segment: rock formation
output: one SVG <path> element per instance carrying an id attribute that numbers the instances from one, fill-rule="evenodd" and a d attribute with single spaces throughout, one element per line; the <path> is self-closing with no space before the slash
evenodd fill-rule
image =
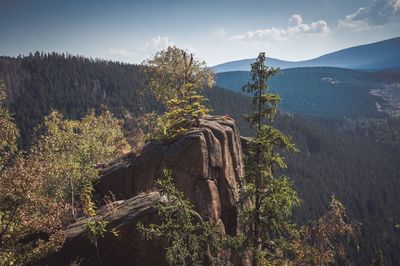
<path id="1" fill-rule="evenodd" d="M 139 154 L 133 157 L 127 157 L 103 170 L 99 183 L 96 190 L 102 196 L 112 193 L 117 200 L 130 198 L 141 192 L 151 191 L 154 187 L 154 182 L 157 178 L 162 176 L 162 168 L 172 169 L 176 187 L 194 204 L 196 209 L 202 217 L 217 223 L 222 221 L 227 233 L 234 234 L 237 230 L 237 208 L 234 204 L 237 202 L 240 188 L 240 180 L 243 175 L 243 166 L 241 146 L 239 133 L 234 120 L 225 117 L 215 116 L 208 116 L 201 120 L 198 128 L 184 135 L 165 143 L 150 142 L 145 145 Z"/>
<path id="2" fill-rule="evenodd" d="M 98 244 L 106 258 L 115 257 L 112 265 L 162 265 L 164 257 L 159 243 L 141 240 L 134 228 L 137 221 L 144 219 L 148 221 L 156 219 L 151 206 L 161 199 L 157 192 L 153 192 L 155 180 L 162 176 L 162 170 L 166 168 L 171 169 L 176 187 L 194 204 L 196 210 L 202 217 L 214 223 L 218 223 L 227 234 L 234 235 L 238 234 L 238 211 L 237 202 L 242 185 L 243 167 L 241 141 L 239 133 L 234 120 L 230 118 L 221 116 L 208 116 L 200 120 L 199 127 L 179 137 L 164 143 L 150 142 L 145 145 L 139 154 L 126 156 L 110 164 L 102 169 L 99 182 L 96 186 L 96 199 L 102 199 L 107 195 L 112 194 L 115 200 L 125 200 L 115 208 L 115 213 L 110 215 L 108 211 L 103 210 L 94 219 L 103 218 L 109 222 L 108 229 L 121 229 L 121 241 L 113 240 L 108 236 Z M 96 259 L 95 248 L 85 239 L 85 219 L 71 225 L 66 229 L 67 241 L 59 253 L 54 255 L 52 259 L 73 254 L 84 258 L 89 257 Z M 82 254 L 90 248 L 92 254 L 88 255 Z M 58 260 L 47 260 L 54 262 Z"/>
<path id="3" fill-rule="evenodd" d="M 70 265 L 74 263 L 79 265 L 167 265 L 165 261 L 163 248 L 159 242 L 155 241 L 143 240 L 136 229 L 136 225 L 139 221 L 144 223 L 157 221 L 157 217 L 152 206 L 162 199 L 157 191 L 148 193 L 143 193 L 125 201 L 116 202 L 109 206 L 104 206 L 95 218 L 88 218 L 82 219 L 71 225 L 65 231 L 66 241 L 60 251 L 48 257 L 37 265 Z M 87 221 L 103 220 L 107 222 L 107 231 L 104 238 L 98 238 L 98 251 L 87 235 Z M 117 233 L 117 236 L 110 231 Z"/>

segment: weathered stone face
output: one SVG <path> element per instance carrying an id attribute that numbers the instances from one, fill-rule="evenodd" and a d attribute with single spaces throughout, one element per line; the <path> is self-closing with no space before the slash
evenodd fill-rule
<path id="1" fill-rule="evenodd" d="M 112 192 L 117 199 L 126 199 L 134 196 L 141 192 L 147 192 L 154 189 L 154 183 L 157 178 L 162 177 L 162 169 L 166 167 L 172 170 L 176 187 L 184 193 L 185 197 L 191 201 L 201 216 L 216 223 L 222 221 L 226 233 L 234 235 L 237 231 L 237 219 L 238 211 L 235 204 L 238 199 L 240 187 L 240 179 L 243 174 L 243 165 L 240 138 L 237 127 L 232 119 L 218 116 L 208 116 L 201 120 L 198 128 L 166 143 L 151 142 L 146 144 L 140 153 L 133 158 L 126 158 L 120 162 L 104 170 L 96 190 L 102 195 Z"/>
<path id="2" fill-rule="evenodd" d="M 172 169 L 175 186 L 190 200 L 204 220 L 208 220 L 219 225 L 224 232 L 231 235 L 235 235 L 239 232 L 237 203 L 242 185 L 243 168 L 242 153 L 239 133 L 235 123 L 232 119 L 219 116 L 208 116 L 201 120 L 198 128 L 166 143 L 151 142 L 146 144 L 139 154 L 126 156 L 110 163 L 101 170 L 100 180 L 96 186 L 95 198 L 100 201 L 106 195 L 113 194 L 116 200 L 124 200 L 117 205 L 114 213 L 106 210 L 101 207 L 97 216 L 93 218 L 83 219 L 69 226 L 65 232 L 67 237 L 66 243 L 58 253 L 46 259 L 45 265 L 68 265 L 75 258 L 79 257 L 83 258 L 82 265 L 90 265 L 99 264 L 95 248 L 85 235 L 87 221 L 91 219 L 102 219 L 108 222 L 107 230 L 116 229 L 120 231 L 120 236 L 116 238 L 109 234 L 103 239 L 99 240 L 99 251 L 101 255 L 101 265 L 165 265 L 164 249 L 158 241 L 144 241 L 135 229 L 137 222 L 141 221 L 145 223 L 156 222 L 157 218 L 152 207 L 161 200 L 160 195 L 154 191 L 154 183 L 157 178 L 162 178 L 162 169 L 167 168 Z M 235 265 L 246 264 L 237 254 L 229 254 L 227 250 L 227 255 Z"/>
<path id="3" fill-rule="evenodd" d="M 64 231 L 66 240 L 61 250 L 38 263 L 37 265 L 70 265 L 73 261 L 81 265 L 166 265 L 164 254 L 164 249 L 159 241 L 144 241 L 140 234 L 136 229 L 136 225 L 139 221 L 143 223 L 157 222 L 157 215 L 152 207 L 158 202 L 162 200 L 158 192 L 152 192 L 138 195 L 128 200 L 116 203 L 112 209 L 102 208 L 95 217 L 82 219 L 71 225 Z M 91 243 L 87 235 L 86 223 L 93 220 L 101 220 L 107 222 L 107 231 L 104 238 L 98 239 L 98 250 L 96 250 L 95 245 Z M 119 232 L 117 237 L 110 232 L 112 230 Z"/>

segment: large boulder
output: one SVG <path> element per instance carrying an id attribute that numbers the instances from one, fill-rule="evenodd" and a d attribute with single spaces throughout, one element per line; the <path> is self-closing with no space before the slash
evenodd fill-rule
<path id="1" fill-rule="evenodd" d="M 179 137 L 164 143 L 150 142 L 145 145 L 139 154 L 123 158 L 118 162 L 102 170 L 100 180 L 96 188 L 98 196 L 103 197 L 108 194 L 112 194 L 115 199 L 128 199 L 142 192 L 148 192 L 154 189 L 155 180 L 162 177 L 162 170 L 166 168 L 171 169 L 176 187 L 184 193 L 185 197 L 193 203 L 196 209 L 203 218 L 221 224 L 226 233 L 234 236 L 238 231 L 237 221 L 238 217 L 238 209 L 237 204 L 243 173 L 243 166 L 240 136 L 234 120 L 223 116 L 208 116 L 200 120 L 199 127 Z"/>
<path id="2" fill-rule="evenodd" d="M 155 189 L 155 179 L 163 177 L 162 173 L 164 168 L 172 169 L 175 186 L 191 201 L 202 218 L 219 225 L 221 229 L 228 234 L 235 235 L 239 232 L 238 220 L 239 210 L 237 204 L 242 186 L 243 167 L 241 141 L 235 121 L 230 118 L 221 116 L 208 116 L 199 121 L 199 126 L 195 129 L 170 141 L 160 143 L 155 141 L 147 143 L 138 154 L 129 154 L 102 166 L 100 178 L 95 190 L 95 197 L 99 203 L 99 212 L 95 217 L 82 219 L 71 225 L 65 230 L 66 241 L 61 250 L 43 261 L 41 265 L 68 265 L 72 262 L 80 262 L 85 265 L 165 265 L 165 252 L 159 241 L 149 241 L 142 238 L 136 229 L 136 225 L 139 221 L 146 224 L 158 222 L 158 218 L 152 206 L 163 199 Z M 98 240 L 98 246 L 97 250 L 87 235 L 87 222 L 101 220 L 107 221 L 107 232 L 105 237 Z M 234 265 L 249 264 L 244 258 L 240 258 L 236 253 L 226 250 L 223 256 L 229 256 Z M 114 236 L 111 232 L 119 231 L 118 237 Z M 111 200 L 115 201 L 109 205 L 104 205 Z"/>
<path id="3" fill-rule="evenodd" d="M 157 216 L 153 207 L 158 202 L 163 200 L 158 192 L 152 192 L 150 193 L 144 193 L 125 201 L 115 202 L 108 206 L 104 206 L 95 217 L 80 219 L 76 223 L 72 224 L 64 231 L 66 240 L 62 248 L 56 253 L 48 257 L 36 265 L 71 265 L 75 264 L 84 265 L 166 265 L 164 254 L 164 250 L 159 241 L 145 241 L 135 227 L 139 221 L 146 224 L 149 223 L 157 222 Z M 105 238 L 99 238 L 97 244 L 97 249 L 90 240 L 87 234 L 87 223 L 99 220 L 107 222 Z"/>

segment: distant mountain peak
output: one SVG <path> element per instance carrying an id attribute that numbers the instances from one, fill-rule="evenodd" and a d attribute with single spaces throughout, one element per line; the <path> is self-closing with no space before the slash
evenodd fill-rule
<path id="1" fill-rule="evenodd" d="M 373 43 L 356 46 L 329 53 L 313 59 L 301 61 L 286 61 L 274 58 L 267 58 L 267 66 L 278 67 L 283 69 L 301 67 L 317 67 L 321 66 L 330 67 L 336 67 L 354 69 L 367 69 L 376 70 L 400 67 L 400 37 L 389 39 Z M 234 71 L 250 71 L 250 64 L 254 62 L 256 58 L 251 58 L 228 62 L 214 66 L 213 68 L 216 73 Z"/>

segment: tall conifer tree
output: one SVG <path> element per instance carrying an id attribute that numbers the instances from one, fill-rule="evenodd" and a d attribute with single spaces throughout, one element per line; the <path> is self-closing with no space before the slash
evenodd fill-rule
<path id="1" fill-rule="evenodd" d="M 277 108 L 280 98 L 277 94 L 270 93 L 268 89 L 268 80 L 277 73 L 280 69 L 270 68 L 265 65 L 265 53 L 260 53 L 255 63 L 251 64 L 251 82 L 244 86 L 242 90 L 253 94 L 253 103 L 254 113 L 248 115 L 247 118 L 252 126 L 256 126 L 257 136 L 250 142 L 245 162 L 246 191 L 243 195 L 242 203 L 248 204 L 243 208 L 242 222 L 247 240 L 247 245 L 253 253 L 253 264 L 257 265 L 270 259 L 269 253 L 272 249 L 273 239 L 294 229 L 293 225 L 288 220 L 294 206 L 299 205 L 300 201 L 289 179 L 284 176 L 274 177 L 275 168 L 283 168 L 287 167 L 280 151 L 285 150 L 297 151 L 296 147 L 291 143 L 289 137 L 273 127 L 272 123 L 277 112 Z"/>

